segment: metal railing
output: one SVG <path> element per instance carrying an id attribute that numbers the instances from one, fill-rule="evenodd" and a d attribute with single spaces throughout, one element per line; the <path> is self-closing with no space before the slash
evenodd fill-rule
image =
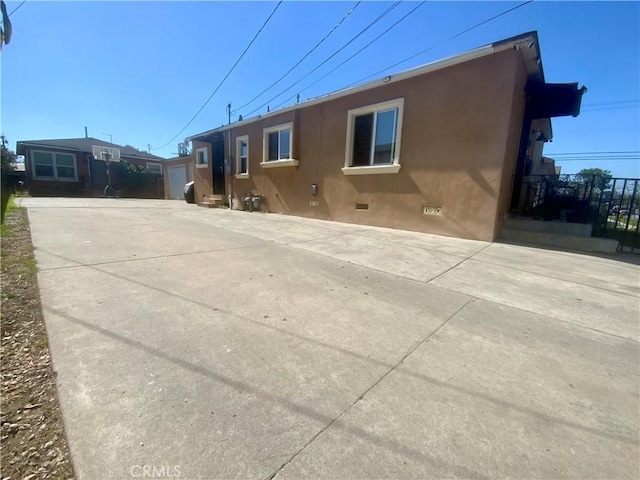
<path id="1" fill-rule="evenodd" d="M 543 175 L 525 176 L 521 185 L 519 210 L 521 214 L 528 215 L 535 219 L 558 220 L 574 223 L 592 223 L 594 236 L 618 239 L 622 251 L 640 252 L 640 178 L 604 178 L 594 175 L 575 175 Z"/>
<path id="2" fill-rule="evenodd" d="M 589 207 L 596 185 L 597 178 L 593 175 L 533 175 L 524 177 L 521 190 L 520 205 L 520 212 L 526 215 L 531 215 L 534 219 L 557 220 L 562 220 L 574 223 L 589 223 Z"/>
<path id="3" fill-rule="evenodd" d="M 593 236 L 612 238 L 619 241 L 619 251 L 640 252 L 640 179 L 635 178 L 612 178 L 592 199 L 592 210 Z"/>

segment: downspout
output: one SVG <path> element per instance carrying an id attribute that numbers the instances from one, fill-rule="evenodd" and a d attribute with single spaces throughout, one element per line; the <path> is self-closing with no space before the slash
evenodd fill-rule
<path id="1" fill-rule="evenodd" d="M 320 182 L 319 181 L 319 176 L 321 157 L 322 136 L 323 122 L 323 109 L 324 103 L 320 103 L 320 109 L 319 120 L 320 120 L 318 140 L 317 159 L 317 166 L 315 183 L 316 187 L 315 188 L 315 192 L 314 196 L 317 196 L 319 193 Z"/>
<path id="2" fill-rule="evenodd" d="M 228 166 L 225 170 L 225 174 L 229 173 L 229 179 L 230 177 L 229 186 L 229 192 L 228 199 L 229 209 L 232 210 L 233 208 L 232 199 L 233 201 L 233 186 L 234 178 L 233 171 L 234 173 L 234 168 L 232 157 L 232 139 L 233 135 L 232 134 L 233 128 L 229 128 L 229 139 L 228 154 L 227 158 Z"/>

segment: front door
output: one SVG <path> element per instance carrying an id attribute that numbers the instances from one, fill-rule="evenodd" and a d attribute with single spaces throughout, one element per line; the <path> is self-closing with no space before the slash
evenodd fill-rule
<path id="1" fill-rule="evenodd" d="M 212 141 L 212 162 L 213 184 L 213 195 L 224 195 L 225 193 L 224 151 L 224 138 Z"/>

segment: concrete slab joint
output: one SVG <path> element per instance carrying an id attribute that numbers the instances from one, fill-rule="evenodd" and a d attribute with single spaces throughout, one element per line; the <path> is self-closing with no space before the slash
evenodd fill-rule
<path id="1" fill-rule="evenodd" d="M 639 408 L 640 269 L 637 255 L 599 256 L 469 240 L 275 214 L 253 215 L 227 209 L 199 209 L 183 202 L 113 199 L 28 198 L 22 201 L 28 209 L 39 272 L 38 279 L 60 400 L 76 474 L 79 479 L 132 478 L 132 469 L 144 465 L 180 473 L 181 478 L 439 478 L 444 477 L 593 478 L 638 478 Z"/>

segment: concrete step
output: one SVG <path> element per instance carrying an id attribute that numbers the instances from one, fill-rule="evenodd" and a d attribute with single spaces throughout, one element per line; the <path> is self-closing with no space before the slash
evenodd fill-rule
<path id="1" fill-rule="evenodd" d="M 516 230 L 550 234 L 557 235 L 565 235 L 579 237 L 590 238 L 592 233 L 592 224 L 569 223 L 557 220 L 549 221 L 539 220 L 535 220 L 528 218 L 510 218 L 505 221 L 504 228 L 512 230 Z"/>
<path id="2" fill-rule="evenodd" d="M 203 198 L 202 202 L 198 202 L 198 206 L 209 208 L 215 208 L 220 207 L 224 205 L 226 200 L 223 195 L 208 195 L 210 196 Z"/>
<path id="3" fill-rule="evenodd" d="M 538 232 L 507 228 L 503 228 L 500 233 L 498 240 L 502 241 L 522 244 L 539 245 L 571 250 L 576 250 L 594 253 L 616 253 L 618 246 L 618 241 L 613 239 L 556 234 L 554 233 Z"/>

